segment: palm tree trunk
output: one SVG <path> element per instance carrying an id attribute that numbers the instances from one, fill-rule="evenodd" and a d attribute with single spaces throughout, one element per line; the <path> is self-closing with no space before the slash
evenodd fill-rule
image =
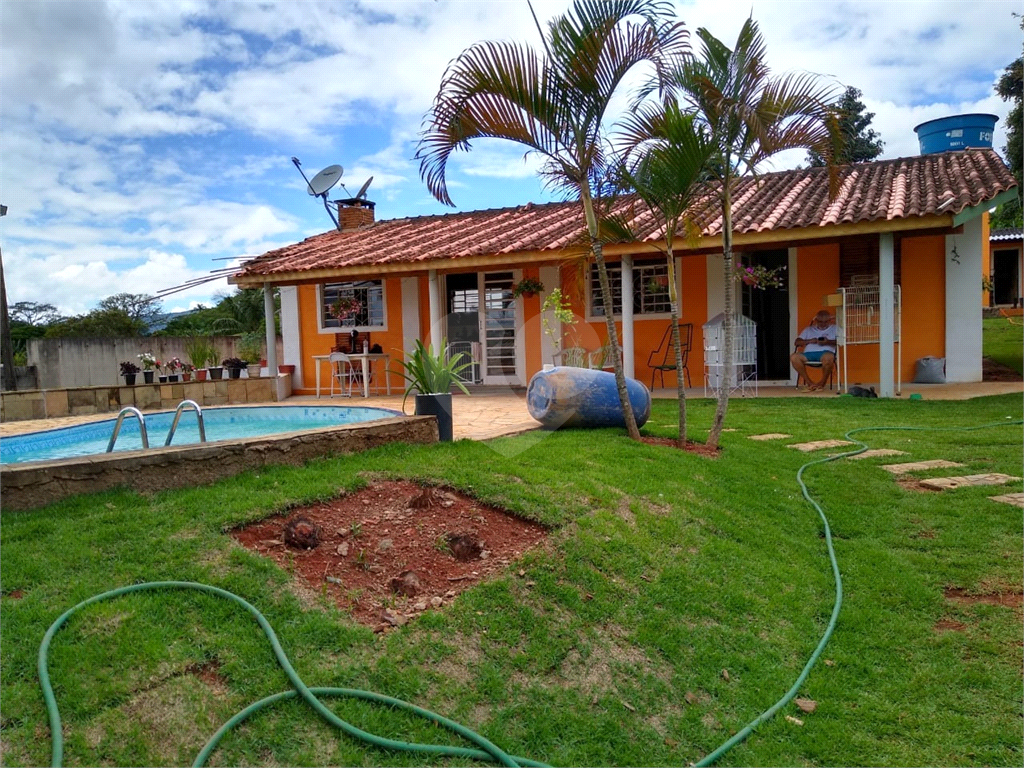
<path id="1" fill-rule="evenodd" d="M 672 330 L 671 335 L 675 358 L 677 377 L 678 415 L 678 428 L 679 432 L 678 443 L 679 448 L 685 448 L 687 440 L 686 409 L 686 403 L 681 342 L 679 328 L 680 312 L 676 282 L 676 274 L 671 239 L 669 238 L 667 250 L 667 270 L 669 282 L 671 326 Z"/>
<path id="2" fill-rule="evenodd" d="M 723 183 L 723 246 L 724 292 L 724 336 L 723 353 L 725 357 L 716 410 L 712 428 L 707 441 L 709 447 L 717 449 L 725 418 L 729 399 L 729 394 L 733 373 L 733 356 L 735 320 L 734 313 L 734 293 L 731 208 L 730 179 L 727 173 Z"/>
<path id="3" fill-rule="evenodd" d="M 612 358 L 617 389 L 623 412 L 627 432 L 632 439 L 639 441 L 641 437 L 639 431 L 628 394 L 622 359 L 618 353 L 619 343 L 614 317 L 611 288 L 606 265 L 603 255 L 603 244 L 594 236 L 591 243 L 597 266 L 605 315 L 609 344 L 612 351 Z M 632 300 L 632 297 L 623 296 L 623 301 Z"/>

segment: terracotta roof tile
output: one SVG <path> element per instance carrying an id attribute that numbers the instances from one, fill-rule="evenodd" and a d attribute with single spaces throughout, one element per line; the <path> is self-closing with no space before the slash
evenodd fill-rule
<path id="1" fill-rule="evenodd" d="M 829 201 L 827 173 L 825 168 L 802 169 L 743 178 L 734 193 L 733 220 L 736 233 L 754 233 L 958 213 L 1016 186 L 1016 181 L 998 155 L 991 149 L 967 150 L 860 164 L 841 169 L 838 197 Z M 575 201 L 379 221 L 352 231 L 330 231 L 264 254 L 246 265 L 236 276 L 242 278 L 308 271 L 456 260 L 464 257 L 544 251 L 558 252 L 572 245 L 585 225 L 580 207 Z M 641 242 L 662 239 L 664 229 L 650 212 L 628 197 L 619 203 L 619 212 L 633 211 Z M 722 217 L 715 205 L 714 189 L 710 188 L 692 209 L 705 237 L 721 234 Z"/>

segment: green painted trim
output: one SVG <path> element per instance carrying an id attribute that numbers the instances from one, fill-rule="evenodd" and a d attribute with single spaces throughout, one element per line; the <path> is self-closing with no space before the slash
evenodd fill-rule
<path id="1" fill-rule="evenodd" d="M 1016 186 L 999 194 L 990 200 L 967 208 L 954 216 L 953 223 L 955 227 L 960 225 L 1005 202 L 1017 199 L 1018 191 Z"/>

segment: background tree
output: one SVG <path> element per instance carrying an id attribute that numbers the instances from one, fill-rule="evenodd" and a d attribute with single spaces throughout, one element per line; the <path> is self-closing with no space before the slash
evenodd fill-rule
<path id="1" fill-rule="evenodd" d="M 97 309 L 87 314 L 61 320 L 48 326 L 45 333 L 46 338 L 76 337 L 107 338 L 121 338 L 146 336 L 147 330 L 146 323 L 130 316 L 122 309 Z"/>
<path id="2" fill-rule="evenodd" d="M 517 142 L 546 159 L 542 173 L 548 184 L 580 200 L 591 250 L 598 272 L 610 346 L 619 347 L 610 283 L 601 243 L 597 211 L 612 172 L 604 123 L 611 102 L 624 77 L 638 64 L 651 63 L 662 73 L 671 59 L 685 51 L 686 37 L 681 25 L 671 18 L 672 5 L 654 0 L 574 0 L 569 12 L 550 20 L 546 34 L 542 34 L 545 56 L 520 43 L 480 42 L 467 49 L 448 67 L 428 116 L 417 154 L 421 175 L 435 199 L 452 206 L 446 183 L 447 162 L 455 150 L 469 151 L 473 139 L 496 138 Z M 627 429 L 633 439 L 640 437 L 628 396 L 621 356 L 612 354 L 616 383 Z"/>
<path id="3" fill-rule="evenodd" d="M 869 127 L 875 115 L 866 111 L 866 105 L 860 101 L 863 92 L 851 85 L 846 90 L 836 106 L 838 113 L 839 129 L 843 138 L 843 146 L 835 160 L 838 165 L 867 162 L 873 160 L 883 152 L 884 142 L 876 131 Z M 826 158 L 812 148 L 807 154 L 807 161 L 811 167 L 822 167 L 826 165 Z"/>
<path id="4" fill-rule="evenodd" d="M 211 331 L 216 334 L 234 335 L 238 334 L 263 332 L 265 328 L 264 296 L 262 289 L 253 288 L 240 290 L 224 297 L 218 302 L 212 315 Z M 275 302 L 279 300 L 275 294 Z"/>
<path id="5" fill-rule="evenodd" d="M 144 323 L 147 329 L 162 315 L 162 301 L 156 297 L 145 294 L 119 293 L 99 301 L 98 309 L 102 311 L 115 310 L 121 311 L 130 318 Z"/>
<path id="6" fill-rule="evenodd" d="M 703 43 L 700 57 L 689 58 L 676 74 L 671 87 L 684 106 L 693 109 L 698 128 L 703 131 L 713 154 L 708 169 L 717 175 L 715 199 L 722 216 L 724 299 L 724 378 L 720 383 L 716 412 L 708 440 L 709 447 L 717 448 L 726 414 L 732 377 L 735 324 L 735 296 L 732 201 L 738 180 L 743 174 L 755 173 L 761 161 L 782 150 L 812 148 L 831 162 L 840 152 L 842 140 L 833 106 L 833 88 L 819 85 L 817 77 L 803 72 L 771 77 L 765 58 L 766 48 L 755 21 L 749 17 L 740 31 L 735 48 L 731 49 L 702 27 L 697 33 Z M 838 185 L 834 162 L 828 163 L 831 191 Z"/>
<path id="7" fill-rule="evenodd" d="M 60 320 L 62 316 L 55 306 L 48 303 L 26 302 L 17 302 L 9 306 L 9 312 L 11 323 L 19 322 L 31 326 L 44 326 Z"/>
<path id="8" fill-rule="evenodd" d="M 1005 158 L 1019 185 L 1017 199 L 1000 205 L 996 210 L 991 219 L 992 228 L 1024 227 L 1024 214 L 1022 216 L 1021 189 L 1024 185 L 1024 108 L 1024 57 L 1019 57 L 1006 67 L 995 87 L 996 93 L 1005 101 L 1012 101 L 1014 105 L 1006 119 L 1007 142 L 1003 149 Z M 1019 25 L 1024 31 L 1024 18 Z"/>

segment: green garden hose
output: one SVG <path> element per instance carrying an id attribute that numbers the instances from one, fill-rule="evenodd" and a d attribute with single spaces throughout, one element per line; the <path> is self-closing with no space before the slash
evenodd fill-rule
<path id="1" fill-rule="evenodd" d="M 254 713 L 282 699 L 300 696 L 327 722 L 351 736 L 379 748 L 429 755 L 463 757 L 494 761 L 505 766 L 546 766 L 541 763 L 508 754 L 486 739 L 467 728 L 437 714 L 400 700 L 371 692 L 338 688 L 308 688 L 298 675 L 285 654 L 275 633 L 266 619 L 254 606 L 235 594 L 209 585 L 191 582 L 163 581 L 127 586 L 96 595 L 71 608 L 54 621 L 45 634 L 38 655 L 38 671 L 50 725 L 52 750 L 51 765 L 56 768 L 63 763 L 63 736 L 60 716 L 48 675 L 48 654 L 52 639 L 66 621 L 76 612 L 90 605 L 134 592 L 168 589 L 188 589 L 201 591 L 230 600 L 245 608 L 256 620 L 269 640 L 277 660 L 294 688 L 256 702 L 234 716 L 212 737 L 194 762 L 194 766 L 202 766 L 225 734 L 233 727 Z M 383 704 L 418 715 L 445 727 L 477 745 L 481 749 L 412 743 L 380 737 L 362 730 L 340 719 L 317 698 L 317 694 L 329 696 L 345 696 Z"/>
<path id="2" fill-rule="evenodd" d="M 351 736 L 379 748 L 437 756 L 453 756 L 495 761 L 506 766 L 542 766 L 546 764 L 507 754 L 491 742 L 467 728 L 444 717 L 404 701 L 372 692 L 341 688 L 308 688 L 296 673 L 268 621 L 255 607 L 237 595 L 219 588 L 194 582 L 163 581 L 137 584 L 98 594 L 71 608 L 54 621 L 45 634 L 38 655 L 38 671 L 50 725 L 53 767 L 61 766 L 63 758 L 63 736 L 60 716 L 48 674 L 48 652 L 54 636 L 73 614 L 90 605 L 134 592 L 168 589 L 192 589 L 228 599 L 243 607 L 255 618 L 270 642 L 275 655 L 294 689 L 269 696 L 248 706 L 228 720 L 211 738 L 197 757 L 193 765 L 202 767 L 227 732 L 256 712 L 285 699 L 301 697 L 328 723 Z M 724 754 L 747 738 L 757 726 L 769 719 L 794 698 L 827 644 L 834 630 L 842 604 L 842 582 L 828 521 L 820 505 L 812 498 L 803 479 L 804 472 L 810 467 L 863 453 L 869 446 L 852 435 L 869 431 L 971 431 L 999 426 L 1020 425 L 1024 422 L 1018 420 L 987 424 L 974 427 L 929 428 L 921 427 L 864 427 L 851 430 L 845 434 L 846 439 L 859 444 L 858 449 L 805 463 L 796 474 L 804 498 L 817 510 L 823 524 L 827 550 L 835 582 L 835 604 L 825 632 L 791 688 L 776 702 L 720 746 L 694 765 L 711 766 Z M 317 696 L 355 698 L 385 705 L 417 715 L 445 727 L 476 745 L 480 749 L 413 743 L 383 738 L 362 730 L 342 720 L 323 704 Z"/>

